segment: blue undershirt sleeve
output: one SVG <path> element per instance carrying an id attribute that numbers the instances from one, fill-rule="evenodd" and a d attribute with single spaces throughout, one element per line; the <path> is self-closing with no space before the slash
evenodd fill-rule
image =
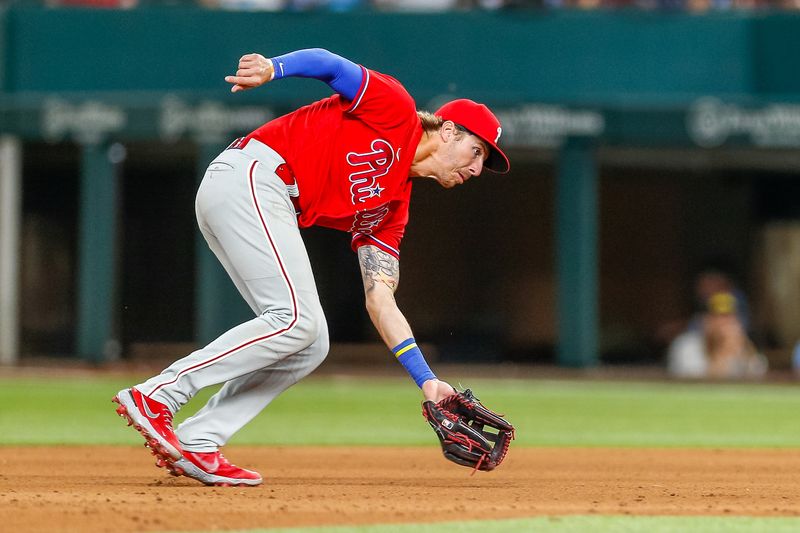
<path id="1" fill-rule="evenodd" d="M 304 49 L 271 58 L 275 71 L 274 80 L 286 77 L 301 77 L 318 79 L 326 83 L 336 92 L 349 100 L 353 100 L 356 96 L 361 85 L 363 74 L 360 66 L 340 56 L 319 48 Z"/>

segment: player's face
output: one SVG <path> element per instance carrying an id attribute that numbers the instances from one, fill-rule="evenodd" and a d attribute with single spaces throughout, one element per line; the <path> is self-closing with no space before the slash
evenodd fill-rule
<path id="1" fill-rule="evenodd" d="M 466 132 L 460 132 L 452 135 L 441 146 L 435 158 L 436 168 L 432 176 L 439 184 L 446 188 L 451 188 L 462 184 L 472 177 L 480 174 L 483 168 L 483 164 L 489 153 L 487 144 L 478 137 Z"/>

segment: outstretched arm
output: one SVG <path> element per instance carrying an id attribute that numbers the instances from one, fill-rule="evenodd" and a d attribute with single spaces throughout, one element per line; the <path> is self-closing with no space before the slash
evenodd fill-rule
<path id="1" fill-rule="evenodd" d="M 254 53 L 245 55 L 240 58 L 236 76 L 228 76 L 224 79 L 233 85 L 230 91 L 235 92 L 257 87 L 275 79 L 287 77 L 302 77 L 318 79 L 326 83 L 335 91 L 349 100 L 354 99 L 361 85 L 363 75 L 362 67 L 342 57 L 320 48 L 300 50 L 269 59 L 259 54 Z"/>
<path id="2" fill-rule="evenodd" d="M 375 246 L 366 245 L 358 248 L 358 256 L 364 284 L 367 311 L 374 325 L 385 343 L 395 354 L 420 387 L 426 400 L 437 402 L 455 392 L 451 386 L 445 382 L 438 380 L 428 366 L 415 342 L 411 328 L 396 303 L 394 294 L 399 282 L 399 260 Z"/>

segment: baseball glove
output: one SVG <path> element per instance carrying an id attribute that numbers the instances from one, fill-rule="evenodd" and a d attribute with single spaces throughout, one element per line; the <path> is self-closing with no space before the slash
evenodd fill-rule
<path id="1" fill-rule="evenodd" d="M 450 396 L 436 403 L 429 401 L 423 402 L 423 415 L 431 426 L 440 440 L 445 458 L 458 464 L 478 470 L 489 471 L 497 467 L 505 458 L 511 441 L 514 437 L 514 427 L 501 416 L 483 406 L 469 388 Z"/>

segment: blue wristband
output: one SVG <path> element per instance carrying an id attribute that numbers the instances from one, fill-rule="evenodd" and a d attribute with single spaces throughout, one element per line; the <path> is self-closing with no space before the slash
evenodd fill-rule
<path id="1" fill-rule="evenodd" d="M 435 375 L 429 367 L 416 343 L 413 337 L 404 341 L 392 349 L 392 351 L 400 362 L 408 372 L 417 385 L 420 389 L 422 385 L 426 380 L 436 379 Z"/>

